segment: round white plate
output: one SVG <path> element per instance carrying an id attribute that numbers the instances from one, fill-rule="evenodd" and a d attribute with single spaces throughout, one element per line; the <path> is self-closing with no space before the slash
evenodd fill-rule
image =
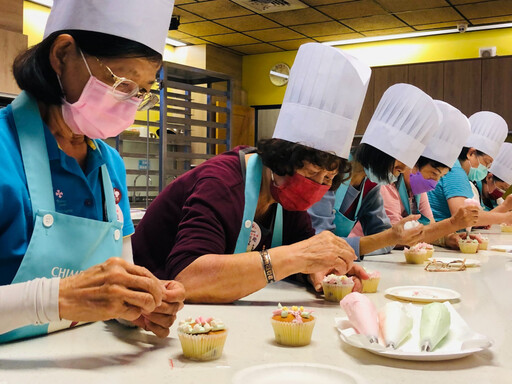
<path id="1" fill-rule="evenodd" d="M 465 263 L 466 267 L 477 267 L 481 265 L 481 261 L 474 259 L 470 259 L 462 257 L 432 257 L 428 259 L 430 261 L 434 260 L 439 261 L 443 263 L 447 263 L 455 261 L 461 261 L 465 259 Z"/>
<path id="2" fill-rule="evenodd" d="M 384 293 L 403 300 L 418 302 L 434 302 L 436 301 L 441 302 L 449 300 L 453 300 L 460 299 L 460 294 L 454 290 L 429 286 L 399 286 L 395 287 L 389 288 Z"/>
<path id="3" fill-rule="evenodd" d="M 495 251 L 512 253 L 512 245 L 493 245 L 489 247 L 489 249 Z"/>
<path id="4" fill-rule="evenodd" d="M 384 351 L 381 352 L 373 350 L 367 349 L 366 350 L 374 354 L 396 359 L 405 360 L 428 361 L 437 361 L 458 359 L 472 354 L 483 350 L 483 348 L 475 348 L 473 349 L 447 353 L 432 351 L 434 352 L 427 352 L 407 353 L 396 350 Z"/>
<path id="5" fill-rule="evenodd" d="M 242 370 L 235 374 L 232 381 L 233 384 L 281 384 L 284 382 L 296 384 L 327 383 L 332 384 L 365 384 L 366 382 L 359 376 L 349 371 L 333 366 L 320 364 L 304 363 L 277 363 L 275 364 L 267 364 L 250 367 Z"/>

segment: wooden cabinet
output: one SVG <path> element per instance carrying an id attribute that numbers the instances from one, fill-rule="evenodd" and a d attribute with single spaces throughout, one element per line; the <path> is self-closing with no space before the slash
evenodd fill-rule
<path id="1" fill-rule="evenodd" d="M 482 64 L 484 61 L 480 59 L 467 60 L 444 62 L 444 91 L 442 99 L 457 108 L 468 117 L 474 113 L 482 109 Z"/>
<path id="2" fill-rule="evenodd" d="M 426 63 L 424 64 L 417 64 L 409 65 L 408 72 L 408 83 L 416 86 L 435 99 L 443 99 L 443 72 L 444 68 L 442 63 Z"/>
<path id="3" fill-rule="evenodd" d="M 482 60 L 482 102 L 481 109 L 490 111 L 500 114 L 507 122 L 509 127 L 509 131 L 512 131 L 512 78 L 512 57 L 499 57 Z"/>
<path id="4" fill-rule="evenodd" d="M 375 78 L 374 93 L 374 109 L 376 108 L 384 92 L 392 85 L 398 83 L 408 83 L 408 75 L 409 65 L 401 65 L 399 66 L 395 66 L 381 67 L 373 68 L 373 73 Z"/>

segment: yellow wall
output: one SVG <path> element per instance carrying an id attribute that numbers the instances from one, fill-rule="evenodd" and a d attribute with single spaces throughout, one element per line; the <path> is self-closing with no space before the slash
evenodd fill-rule
<path id="1" fill-rule="evenodd" d="M 512 28 L 484 31 L 480 31 L 433 36 L 369 43 L 350 45 L 339 47 L 359 58 L 371 66 L 378 66 L 462 59 L 479 57 L 479 48 L 495 46 L 499 56 L 512 55 Z M 268 75 L 271 67 L 276 63 L 283 62 L 291 66 L 297 51 L 282 52 L 247 56 L 243 56 L 243 89 L 247 92 L 249 105 L 264 105 L 281 104 L 283 99 L 286 87 L 277 87 L 271 84 Z"/>

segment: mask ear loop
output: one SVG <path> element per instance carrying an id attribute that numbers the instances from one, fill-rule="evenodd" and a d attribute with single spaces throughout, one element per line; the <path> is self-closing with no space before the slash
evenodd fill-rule
<path id="1" fill-rule="evenodd" d="M 89 73 L 91 77 L 93 76 L 88 64 L 82 51 L 80 48 L 78 48 L 82 58 Z"/>
<path id="2" fill-rule="evenodd" d="M 91 77 L 93 76 L 89 66 L 81 49 L 79 47 L 78 49 L 79 51 L 87 69 L 89 74 Z M 65 100 L 66 95 L 61 81 L 60 76 L 56 73 L 57 80 L 59 84 L 61 91 Z"/>

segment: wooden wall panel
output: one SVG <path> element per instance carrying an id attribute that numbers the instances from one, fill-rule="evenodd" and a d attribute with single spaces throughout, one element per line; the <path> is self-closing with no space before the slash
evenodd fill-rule
<path id="1" fill-rule="evenodd" d="M 415 64 L 409 65 L 408 78 L 408 83 L 413 85 L 421 89 L 435 99 L 443 99 L 443 83 L 444 79 L 443 72 L 443 63 L 426 63 L 424 64 Z"/>
<path id="2" fill-rule="evenodd" d="M 16 83 L 12 74 L 12 64 L 15 58 L 19 53 L 27 48 L 28 40 L 27 36 L 22 34 L 0 29 L 0 51 L 1 55 L 0 62 L 0 92 L 12 94 L 18 94 L 20 91 Z"/>
<path id="3" fill-rule="evenodd" d="M 373 114 L 375 108 L 374 101 L 375 74 L 372 71 L 372 75 L 369 83 L 367 92 L 357 125 L 355 133 L 361 135 L 365 132 L 367 126 Z"/>
<path id="4" fill-rule="evenodd" d="M 372 69 L 375 83 L 374 84 L 374 109 L 376 108 L 384 92 L 392 85 L 398 83 L 408 83 L 408 75 L 409 65 L 399 65 L 401 66 L 377 67 Z"/>
<path id="5" fill-rule="evenodd" d="M 482 59 L 482 105 L 480 109 L 495 112 L 502 116 L 507 122 L 510 131 L 512 131 L 512 57 L 495 57 L 497 58 Z"/>
<path id="6" fill-rule="evenodd" d="M 23 33 L 23 0 L 0 0 L 0 29 L 6 30 L 19 33 Z"/>
<path id="7" fill-rule="evenodd" d="M 444 62 L 444 91 L 443 100 L 457 108 L 468 117 L 481 109 L 482 101 L 482 59 L 476 59 L 472 60 L 467 60 Z"/>

